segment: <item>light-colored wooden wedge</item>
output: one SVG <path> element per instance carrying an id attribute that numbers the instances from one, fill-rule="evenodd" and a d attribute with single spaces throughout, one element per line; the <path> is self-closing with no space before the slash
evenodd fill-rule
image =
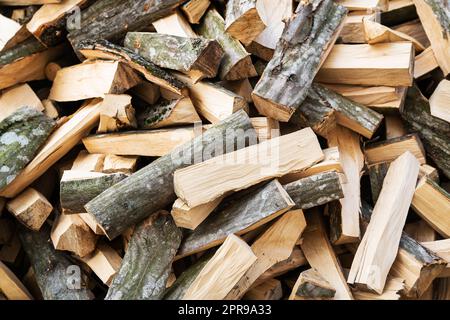
<path id="1" fill-rule="evenodd" d="M 0 261 L 0 291 L 10 300 L 33 300 L 32 296 L 27 289 L 22 283 L 15 275 L 4 263 Z"/>
<path id="2" fill-rule="evenodd" d="M 21 84 L 8 89 L 2 90 L 0 98 L 0 122 L 18 109 L 24 106 L 32 107 L 40 111 L 44 111 L 44 107 L 40 100 L 28 84 Z"/>
<path id="3" fill-rule="evenodd" d="M 439 84 L 432 95 L 429 100 L 431 114 L 436 117 L 446 121 L 450 123 L 450 103 L 449 105 L 450 97 L 450 80 L 443 79 Z"/>

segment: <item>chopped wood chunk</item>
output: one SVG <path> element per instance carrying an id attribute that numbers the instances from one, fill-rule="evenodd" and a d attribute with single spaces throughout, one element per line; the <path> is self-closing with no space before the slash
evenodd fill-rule
<path id="1" fill-rule="evenodd" d="M 194 24 L 198 24 L 200 21 L 202 17 L 208 8 L 210 4 L 210 0 L 190 0 L 181 6 L 181 9 L 188 19 L 190 23 Z"/>
<path id="2" fill-rule="evenodd" d="M 120 131 L 122 129 L 136 128 L 137 124 L 135 116 L 135 111 L 131 104 L 131 96 L 127 95 L 122 95 L 106 94 L 101 107 L 99 127 L 96 133 L 103 133 Z"/>
<path id="3" fill-rule="evenodd" d="M 256 6 L 257 2 L 256 0 L 231 0 L 227 3 L 225 15 L 225 31 L 235 38 L 241 41 L 245 45 L 250 44 L 266 27 L 260 16 Z"/>
<path id="4" fill-rule="evenodd" d="M 425 177 L 418 183 L 412 202 L 412 208 L 440 234 L 446 238 L 450 238 L 450 221 L 449 217 L 450 211 L 450 195 L 435 182 Z"/>
<path id="5" fill-rule="evenodd" d="M 419 221 L 411 223 L 406 224 L 404 230 L 404 232 L 410 236 L 415 240 L 419 242 L 424 242 L 435 241 L 436 239 L 436 233 L 434 229 L 425 221 L 423 220 L 419 220 Z"/>
<path id="6" fill-rule="evenodd" d="M 117 253 L 114 249 L 107 245 L 102 243 L 98 245 L 96 250 L 89 256 L 85 257 L 82 259 L 101 280 L 105 284 L 109 286 L 111 283 L 115 275 L 118 271 L 122 262 L 122 259 Z"/>
<path id="7" fill-rule="evenodd" d="M 0 261 L 0 291 L 10 300 L 33 300 L 33 297 L 22 283 L 16 276 L 4 263 Z"/>
<path id="8" fill-rule="evenodd" d="M 104 157 L 103 167 L 101 171 L 104 173 L 120 173 L 129 174 L 133 173 L 136 169 L 137 162 L 138 158 L 137 156 L 118 156 L 109 154 Z"/>
<path id="9" fill-rule="evenodd" d="M 256 145 L 221 156 L 206 161 L 183 169 L 177 170 L 174 175 L 174 186 L 176 194 L 190 206 L 195 206 L 209 202 L 231 191 L 238 191 L 274 177 L 279 177 L 289 173 L 303 170 L 322 160 L 324 156 L 319 144 L 317 138 L 309 127 L 291 134 L 271 139 Z M 226 183 L 219 178 L 221 176 L 227 177 Z M 264 163 L 260 161 L 264 158 Z"/>
<path id="10" fill-rule="evenodd" d="M 195 230 L 209 215 L 220 203 L 223 199 L 223 197 L 220 197 L 210 202 L 191 208 L 184 202 L 180 199 L 177 199 L 174 203 L 171 212 L 171 214 L 175 222 L 178 227 L 186 228 L 191 230 Z"/>
<path id="11" fill-rule="evenodd" d="M 12 200 L 6 204 L 7 209 L 22 223 L 26 226 L 32 230 L 37 231 L 41 228 L 45 221 L 53 210 L 53 207 L 49 201 L 41 194 L 33 188 L 28 188 L 23 192 Z"/>
<path id="12" fill-rule="evenodd" d="M 397 253 L 401 235 L 412 199 L 419 170 L 419 161 L 409 152 L 405 152 L 390 165 L 388 172 L 384 181 L 382 189 L 375 206 L 373 216 L 355 255 L 349 275 L 347 283 L 354 284 L 359 288 L 363 290 L 376 292 L 382 294 L 390 268 L 394 262 Z"/>
<path id="13" fill-rule="evenodd" d="M 91 230 L 97 235 L 104 235 L 104 232 L 101 227 L 97 222 L 93 216 L 88 213 L 81 213 L 77 215 L 91 228 Z"/>
<path id="14" fill-rule="evenodd" d="M 431 47 L 428 47 L 421 53 L 415 57 L 414 70 L 414 78 L 417 79 L 437 68 L 439 66 L 436 60 L 435 56 Z"/>
<path id="15" fill-rule="evenodd" d="M 432 95 L 429 100 L 430 105 L 430 109 L 431 115 L 446 121 L 450 123 L 450 107 L 448 103 L 450 99 L 450 81 L 443 79 L 439 84 Z"/>
<path id="16" fill-rule="evenodd" d="M 384 290 L 382 294 L 380 294 L 369 292 L 354 289 L 353 294 L 354 298 L 355 296 L 355 300 L 399 300 L 401 296 L 401 292 L 405 289 L 404 280 L 400 278 L 397 278 L 388 276 Z"/>
<path id="17" fill-rule="evenodd" d="M 243 300 L 281 300 L 283 296 L 283 292 L 282 285 L 280 281 L 276 279 L 270 279 L 259 285 L 252 288 L 244 295 Z"/>
<path id="18" fill-rule="evenodd" d="M 326 280 L 314 269 L 308 269 L 308 270 L 301 272 L 299 277 L 296 282 L 289 298 L 291 300 L 328 300 L 334 298 L 336 291 L 330 284 L 327 280 Z"/>
<path id="19" fill-rule="evenodd" d="M 386 135 L 386 139 L 391 139 L 400 137 L 406 135 L 407 133 L 406 129 L 402 120 L 400 116 L 394 115 L 387 115 L 385 117 Z"/>
<path id="20" fill-rule="evenodd" d="M 101 172 L 104 165 L 105 155 L 103 154 L 91 154 L 84 150 L 78 154 L 78 155 L 74 161 L 71 170 L 83 171 L 96 172 Z"/>
<path id="21" fill-rule="evenodd" d="M 372 13 L 365 11 L 353 11 L 348 13 L 344 21 L 344 25 L 340 34 L 339 37 L 342 43 L 364 43 L 366 42 L 365 38 L 363 21 L 368 21 L 379 22 L 379 17 L 376 13 Z"/>
<path id="22" fill-rule="evenodd" d="M 4 119 L 20 108 L 26 106 L 33 108 L 39 111 L 43 111 L 44 107 L 40 100 L 28 84 L 24 84 L 22 85 L 18 85 L 7 89 L 1 92 L 0 101 L 0 122 Z"/>
<path id="23" fill-rule="evenodd" d="M 270 118 L 264 117 L 258 117 L 256 118 L 251 118 L 251 120 L 252 124 L 256 131 L 258 136 L 258 141 L 261 142 L 275 138 L 281 136 L 280 131 L 279 122 L 276 120 Z"/>
<path id="24" fill-rule="evenodd" d="M 433 252 L 447 262 L 447 266 L 446 267 L 441 273 L 438 277 L 447 277 L 450 273 L 450 239 L 446 239 L 444 240 L 430 241 L 422 242 L 421 244 L 425 247 Z"/>
<path id="25" fill-rule="evenodd" d="M 251 248 L 242 240 L 231 233 L 225 241 L 203 268 L 186 291 L 183 300 L 215 300 L 224 299 L 227 294 L 257 259 Z"/>

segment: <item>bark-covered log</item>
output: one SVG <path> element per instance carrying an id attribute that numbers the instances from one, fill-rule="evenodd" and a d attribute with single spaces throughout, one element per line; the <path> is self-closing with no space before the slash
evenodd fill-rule
<path id="1" fill-rule="evenodd" d="M 313 84 L 306 98 L 293 115 L 290 121 L 304 126 L 311 126 L 316 133 L 325 137 L 334 127 L 336 123 L 369 138 L 376 132 L 383 119 L 382 115 L 363 105 L 356 103 L 321 85 L 317 84 Z"/>
<path id="2" fill-rule="evenodd" d="M 295 181 L 283 186 L 284 188 L 295 203 L 295 208 L 302 209 L 310 209 L 310 208 L 322 205 L 331 201 L 340 199 L 344 197 L 339 174 L 333 171 L 334 172 L 325 172 Z"/>
<path id="3" fill-rule="evenodd" d="M 108 300 L 157 300 L 162 299 L 166 288 L 167 280 L 171 271 L 171 267 L 173 259 L 181 242 L 182 236 L 181 231 L 174 223 L 169 213 L 163 211 L 155 214 L 144 221 L 137 227 L 132 236 L 130 241 L 120 269 L 113 281 L 105 299 Z"/>
<path id="4" fill-rule="evenodd" d="M 449 123 L 430 114 L 430 106 L 427 100 L 421 94 L 417 87 L 411 87 L 408 91 L 404 106 L 400 111 L 402 117 L 405 121 L 409 130 L 418 132 L 429 157 L 434 160 L 438 168 L 442 170 L 445 175 L 450 179 L 450 128 Z"/>
<path id="5" fill-rule="evenodd" d="M 0 189 L 2 189 L 15 179 L 18 173 L 33 159 L 39 148 L 46 140 L 56 124 L 54 120 L 48 117 L 41 112 L 33 108 L 24 106 L 16 111 L 0 122 Z"/>
<path id="6" fill-rule="evenodd" d="M 126 64 L 140 73 L 148 80 L 179 95 L 185 95 L 186 93 L 183 89 L 187 86 L 168 72 L 162 69 L 129 49 L 118 46 L 106 40 L 99 40 L 97 41 L 87 40 L 82 42 L 78 46 L 81 54 L 90 59 L 103 59 L 116 60 Z"/>
<path id="7" fill-rule="evenodd" d="M 74 48 L 77 49 L 80 42 L 87 39 L 93 40 L 104 39 L 113 41 L 117 41 L 129 31 L 137 31 L 143 28 L 150 26 L 151 23 L 172 13 L 174 9 L 186 0 L 99 0 L 89 7 L 82 11 L 79 19 L 80 25 L 74 24 L 68 27 L 69 34 L 68 38 Z"/>
<path id="8" fill-rule="evenodd" d="M 271 182 L 245 190 L 223 201 L 216 210 L 209 215 L 207 219 L 193 231 L 188 233 L 185 237 L 178 253 L 180 257 L 196 253 L 221 244 L 229 234 L 235 234 L 240 235 L 274 219 L 281 214 L 292 208 L 294 204 L 277 180 L 272 180 Z"/>
<path id="9" fill-rule="evenodd" d="M 307 96 L 310 87 L 316 74 L 337 38 L 342 27 L 347 10 L 343 7 L 330 0 L 316 0 L 309 2 L 301 2 L 297 8 L 296 13 L 287 22 L 272 59 L 269 63 L 254 90 L 253 97 L 255 104 L 260 113 L 267 116 L 278 120 L 287 122 Z"/>
<path id="10" fill-rule="evenodd" d="M 257 74 L 252 62 L 250 55 L 245 49 L 240 42 L 229 35 L 225 30 L 225 21 L 215 9 L 210 9 L 206 14 L 201 25 L 196 29 L 197 33 L 206 38 L 214 39 L 221 45 L 225 52 L 225 53 L 220 66 L 219 75 L 222 80 L 237 80 L 256 76 Z"/>
<path id="11" fill-rule="evenodd" d="M 247 115 L 244 111 L 239 111 L 218 124 L 213 126 L 202 135 L 179 147 L 171 153 L 158 159 L 139 171 L 110 188 L 89 202 L 85 207 L 87 211 L 95 216 L 98 222 L 103 228 L 107 236 L 111 239 L 119 235 L 126 229 L 144 219 L 154 212 L 163 208 L 176 200 L 173 184 L 173 174 L 175 170 L 189 165 L 202 159 L 203 155 L 207 157 L 214 156 L 216 151 L 230 150 L 230 146 L 235 146 L 236 141 L 244 142 L 246 137 L 250 137 L 249 141 L 256 141 L 256 134 Z M 244 147 L 246 143 L 239 143 L 238 148 Z"/>
<path id="12" fill-rule="evenodd" d="M 383 162 L 381 163 L 375 164 L 368 167 L 368 169 L 370 180 L 371 190 L 373 203 L 376 203 L 377 200 L 382 188 L 384 179 L 386 175 L 389 168 L 389 163 L 387 162 Z"/>
<path id="13" fill-rule="evenodd" d="M 431 283 L 446 267 L 446 262 L 438 256 L 423 246 L 404 232 L 402 232 L 398 253 L 390 272 L 390 276 L 402 278 L 405 282 L 405 294 L 409 297 L 413 297 L 418 298 L 424 293 Z M 362 201 L 361 214 L 362 225 L 366 227 L 369 222 L 372 214 L 372 207 L 364 201 Z"/>
<path id="14" fill-rule="evenodd" d="M 189 288 L 203 268 L 211 258 L 213 254 L 206 254 L 201 257 L 198 261 L 186 270 L 180 275 L 172 286 L 165 292 L 164 296 L 164 300 L 181 300 L 184 296 L 188 288 Z"/>
<path id="15" fill-rule="evenodd" d="M 78 171 L 65 171 L 62 177 L 60 185 L 60 198 L 61 206 L 66 214 L 76 214 L 85 212 L 84 205 L 107 189 L 119 182 L 127 177 L 127 175 L 120 173 L 105 174 L 101 173 L 91 172 L 87 173 Z"/>
<path id="16" fill-rule="evenodd" d="M 217 41 L 206 39 L 202 37 L 193 38 L 174 36 L 165 34 L 142 32 L 129 32 L 124 41 L 124 46 L 140 55 L 147 60 L 161 67 L 176 70 L 184 73 L 188 73 L 197 80 L 205 78 L 214 78 L 217 74 L 224 51 Z"/>
<path id="17" fill-rule="evenodd" d="M 47 227 L 38 232 L 27 231 L 24 227 L 20 231 L 20 237 L 22 245 L 29 259 L 34 272 L 39 287 L 45 300 L 90 300 L 94 298 L 92 293 L 87 287 L 87 278 L 81 268 L 64 253 L 54 249 L 51 243 L 49 235 L 50 229 Z"/>

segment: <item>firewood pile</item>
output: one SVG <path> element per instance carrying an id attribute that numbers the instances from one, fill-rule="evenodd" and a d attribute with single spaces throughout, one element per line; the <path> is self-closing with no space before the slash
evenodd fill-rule
<path id="1" fill-rule="evenodd" d="M 450 6 L 443 0 L 315 0 L 0 0 L 0 300 L 176 299 L 195 300 L 351 300 L 450 299 L 450 39 Z"/>

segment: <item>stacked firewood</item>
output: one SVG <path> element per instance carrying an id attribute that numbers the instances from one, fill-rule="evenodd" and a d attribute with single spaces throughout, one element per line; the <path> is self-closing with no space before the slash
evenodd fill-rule
<path id="1" fill-rule="evenodd" d="M 450 80 L 450 9 L 445 1 L 433 0 L 95 0 L 0 0 L 0 299 L 142 299 L 351 300 L 450 299 Z"/>

